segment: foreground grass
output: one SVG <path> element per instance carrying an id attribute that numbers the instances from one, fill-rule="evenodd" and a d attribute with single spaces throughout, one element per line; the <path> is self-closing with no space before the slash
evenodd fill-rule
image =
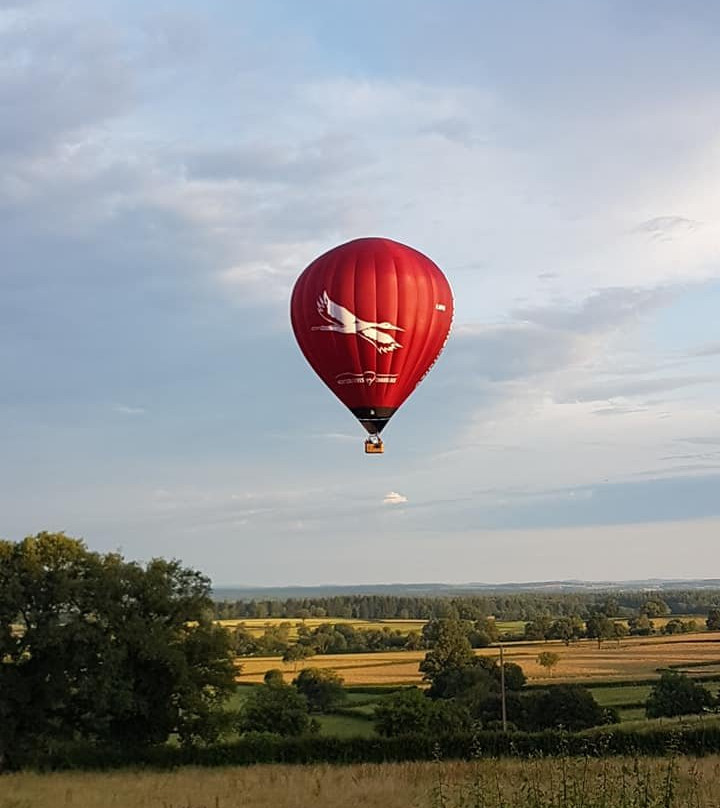
<path id="1" fill-rule="evenodd" d="M 685 758 L 636 760 L 624 758 L 586 760 L 578 758 L 527 761 L 509 760 L 487 760 L 474 763 L 418 763 L 342 766 L 295 766 L 274 765 L 219 769 L 188 768 L 172 772 L 123 771 L 110 773 L 16 774 L 0 777 L 0 808 L 54 808 L 71 805 L 75 808 L 142 807 L 153 808 L 288 808 L 337 808 L 354 805 L 364 808 L 564 808 L 705 808 L 720 805 L 720 756 L 697 759 Z"/>

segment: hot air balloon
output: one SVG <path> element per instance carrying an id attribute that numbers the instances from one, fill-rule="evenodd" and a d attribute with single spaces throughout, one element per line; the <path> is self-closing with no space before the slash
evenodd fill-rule
<path id="1" fill-rule="evenodd" d="M 314 260 L 299 276 L 292 291 L 290 310 L 292 326 L 301 351 L 320 378 L 355 416 L 369 434 L 364 446 L 367 453 L 382 453 L 384 449 L 380 434 L 388 422 L 428 372 L 444 347 L 452 322 L 454 306 L 450 285 L 440 269 L 427 257 L 413 248 L 385 238 L 361 238 L 337 246 Z"/>

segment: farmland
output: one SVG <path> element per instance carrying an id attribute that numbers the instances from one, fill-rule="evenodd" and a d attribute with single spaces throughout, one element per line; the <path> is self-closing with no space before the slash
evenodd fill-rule
<path id="1" fill-rule="evenodd" d="M 383 620 L 365 620 L 350 618 L 343 618 L 309 618 L 302 620 L 292 618 L 238 619 L 221 620 L 215 621 L 226 628 L 231 629 L 241 625 L 256 637 L 260 637 L 268 626 L 279 626 L 284 624 L 289 626 L 289 639 L 294 640 L 298 638 L 298 628 L 302 626 L 311 631 L 325 624 L 345 624 L 359 631 L 368 630 L 380 630 L 387 629 L 404 633 L 415 632 L 421 632 L 427 620 L 416 620 L 391 619 Z M 496 621 L 500 634 L 522 634 L 525 625 L 524 621 Z"/>
<path id="2" fill-rule="evenodd" d="M 582 640 L 567 646 L 560 642 L 515 643 L 504 648 L 506 661 L 520 664 L 531 683 L 568 682 L 606 682 L 649 679 L 658 675 L 658 668 L 688 665 L 687 672 L 716 673 L 720 671 L 720 631 L 694 634 L 627 638 L 619 642 L 605 641 L 599 649 L 595 640 Z M 278 657 L 249 657 L 240 659 L 239 682 L 261 682 L 265 671 L 271 668 L 282 668 L 287 681 L 291 680 L 302 666 L 333 668 L 342 675 L 347 685 L 374 685 L 421 684 L 418 667 L 425 651 L 389 651 L 360 654 L 319 655 L 304 663 L 284 665 Z M 559 655 L 559 661 L 552 676 L 537 663 L 537 655 L 544 650 L 551 650 Z M 498 656 L 498 647 L 476 650 L 480 656 Z"/>
<path id="3" fill-rule="evenodd" d="M 720 757 L 634 760 L 626 758 L 590 760 L 575 759 L 522 761 L 511 759 L 431 763 L 369 764 L 346 766 L 315 765 L 300 767 L 282 765 L 203 769 L 188 768 L 160 773 L 145 770 L 98 773 L 39 774 L 28 772 L 3 776 L 0 808 L 55 808 L 60 804 L 83 808 L 105 808 L 110 805 L 121 806 L 220 808 L 243 805 L 259 808 L 296 808 L 301 805 L 322 808 L 356 805 L 368 808 L 432 808 L 440 805 L 450 808 L 481 806 L 485 808 L 542 808 L 546 806 L 577 805 L 621 808 L 625 806 L 710 808 L 720 803 Z"/>
<path id="4" fill-rule="evenodd" d="M 218 620 L 217 623 L 229 629 L 241 625 L 255 636 L 260 637 L 268 626 L 290 625 L 289 638 L 295 640 L 298 635 L 298 628 L 302 626 L 311 631 L 324 624 L 346 624 L 357 630 L 377 630 L 388 629 L 405 633 L 413 631 L 421 632 L 427 620 L 415 619 L 362 620 L 353 618 L 316 617 L 301 620 L 297 618 L 251 618 Z M 522 635 L 526 623 L 522 620 L 496 620 L 495 624 L 500 635 Z M 653 618 L 653 623 L 657 631 L 661 630 L 670 620 L 678 618 L 689 620 L 695 620 L 699 628 L 704 627 L 705 615 L 671 615 Z M 627 619 L 617 618 L 618 622 L 627 625 Z"/>

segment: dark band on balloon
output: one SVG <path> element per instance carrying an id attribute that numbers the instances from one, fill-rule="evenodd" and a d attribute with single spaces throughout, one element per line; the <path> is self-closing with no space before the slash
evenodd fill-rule
<path id="1" fill-rule="evenodd" d="M 373 434 L 380 434 L 383 429 L 394 414 L 398 408 L 382 407 L 373 408 L 367 407 L 358 407 L 351 410 L 355 416 L 361 423 L 368 433 Z"/>

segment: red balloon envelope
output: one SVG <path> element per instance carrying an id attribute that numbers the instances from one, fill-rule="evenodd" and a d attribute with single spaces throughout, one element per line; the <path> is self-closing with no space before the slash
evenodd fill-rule
<path id="1" fill-rule="evenodd" d="M 291 322 L 300 348 L 312 367 L 329 388 L 353 413 L 371 435 L 378 435 L 433 365 L 446 343 L 453 316 L 453 298 L 449 283 L 439 268 L 427 256 L 407 246 L 385 238 L 362 238 L 338 246 L 313 261 L 298 278 L 291 296 Z"/>

